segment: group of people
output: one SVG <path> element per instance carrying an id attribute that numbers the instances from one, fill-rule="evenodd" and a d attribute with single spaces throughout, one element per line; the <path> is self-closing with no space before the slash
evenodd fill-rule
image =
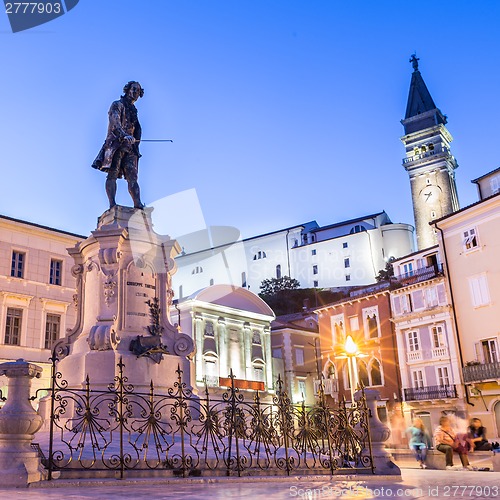
<path id="1" fill-rule="evenodd" d="M 475 451 L 488 451 L 493 448 L 486 438 L 486 429 L 482 425 L 480 418 L 473 418 L 465 434 L 458 433 L 453 429 L 450 418 L 446 416 L 442 416 L 439 421 L 439 426 L 435 429 L 434 436 L 434 443 L 437 450 L 445 454 L 446 460 L 446 469 L 453 469 L 453 452 L 459 455 L 462 465 L 466 469 L 472 469 L 469 463 L 468 454 Z M 427 468 L 426 464 L 427 450 L 432 447 L 432 443 L 431 438 L 420 418 L 415 418 L 411 426 L 406 431 L 409 436 L 409 446 L 413 450 L 421 468 Z"/>

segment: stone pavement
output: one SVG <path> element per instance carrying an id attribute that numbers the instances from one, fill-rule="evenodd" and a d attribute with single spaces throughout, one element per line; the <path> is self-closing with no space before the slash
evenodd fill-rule
<path id="1" fill-rule="evenodd" d="M 268 500 L 301 499 L 314 500 L 336 498 L 380 499 L 395 498 L 423 499 L 444 498 L 478 498 L 483 499 L 500 498 L 500 472 L 422 470 L 410 469 L 402 469 L 402 479 L 396 481 L 388 476 L 355 477 L 328 479 L 320 476 L 295 478 L 220 478 L 214 482 L 209 479 L 176 479 L 168 481 L 157 479 L 127 480 L 55 481 L 26 489 L 0 489 L 0 499 L 36 499 L 65 500 L 101 499 L 146 499 L 150 500 L 165 499 L 188 499 L 199 500 L 237 499 Z"/>

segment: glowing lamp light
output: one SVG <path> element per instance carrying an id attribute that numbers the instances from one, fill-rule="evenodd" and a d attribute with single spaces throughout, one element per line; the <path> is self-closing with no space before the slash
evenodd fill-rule
<path id="1" fill-rule="evenodd" d="M 348 335 L 346 339 L 344 349 L 345 349 L 345 353 L 349 356 L 353 356 L 357 354 L 358 352 L 358 347 L 354 341 L 351 335 Z"/>

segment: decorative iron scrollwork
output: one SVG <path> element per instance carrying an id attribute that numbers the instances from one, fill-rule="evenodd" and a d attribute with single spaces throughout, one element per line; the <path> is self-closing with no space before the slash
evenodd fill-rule
<path id="1" fill-rule="evenodd" d="M 55 470 L 109 470 L 117 472 L 122 479 L 128 472 L 165 469 L 167 474 L 185 477 L 219 472 L 229 476 L 242 476 L 265 471 L 268 475 L 313 473 L 329 475 L 343 469 L 352 472 L 374 472 L 369 436 L 368 411 L 364 394 L 354 406 L 342 401 L 332 409 L 322 402 L 309 408 L 304 402 L 294 406 L 283 388 L 283 382 L 279 376 L 273 398 L 256 391 L 248 402 L 234 383 L 234 375 L 230 373 L 231 385 L 221 396 L 213 397 L 206 386 L 203 397 L 195 396 L 184 380 L 182 371 L 178 366 L 174 385 L 164 393 L 159 393 L 151 381 L 147 391 L 140 391 L 128 382 L 123 361 L 118 361 L 115 379 L 105 389 L 92 387 L 92 381 L 88 376 L 83 388 L 70 388 L 57 369 L 57 357 L 52 362 L 50 438 L 48 448 L 43 450 L 48 458 L 49 480 Z"/>

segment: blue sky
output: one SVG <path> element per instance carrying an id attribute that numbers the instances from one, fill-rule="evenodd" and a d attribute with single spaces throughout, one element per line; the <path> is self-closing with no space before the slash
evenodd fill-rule
<path id="1" fill-rule="evenodd" d="M 81 0 L 72 11 L 48 24 L 12 35 L 6 15 L 0 12 L 0 52 L 2 64 L 0 137 L 2 148 L 0 213 L 87 235 L 95 226 L 96 219 L 107 207 L 103 174 L 89 168 L 105 137 L 109 104 L 119 97 L 124 83 L 132 79 L 142 82 L 146 95 L 137 104 L 145 138 L 173 138 L 173 144 L 143 144 L 139 178 L 145 204 L 188 189 L 196 189 L 206 224 L 236 226 L 245 237 L 316 219 L 322 225 L 386 209 L 393 221 L 413 223 L 408 177 L 400 163 L 405 151 L 400 139 L 412 69 L 408 57 L 417 50 L 422 75 L 438 107 L 449 117 L 448 128 L 453 136 L 452 151 L 458 161 L 457 180 L 461 206 L 475 202 L 477 192 L 469 180 L 498 167 L 500 69 L 498 26 L 500 1 L 447 1 L 435 2 L 300 0 Z M 170 216 L 178 221 L 189 218 L 190 206 L 181 206 Z M 131 204 L 124 183 L 120 181 L 118 203 Z"/>

